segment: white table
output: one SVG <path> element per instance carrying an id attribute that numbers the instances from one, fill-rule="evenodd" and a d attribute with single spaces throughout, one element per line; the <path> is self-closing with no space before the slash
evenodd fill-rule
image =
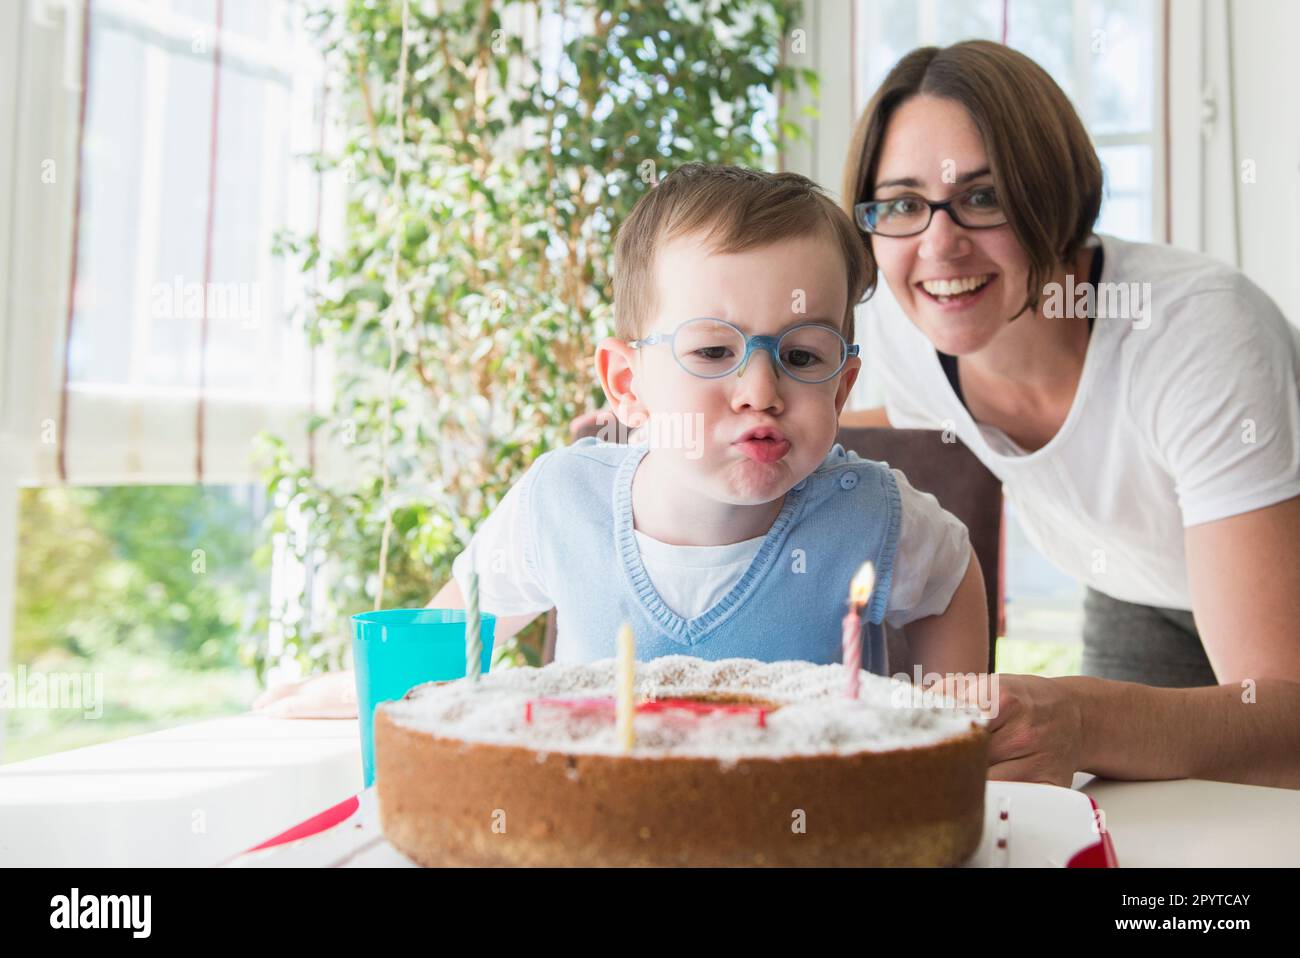
<path id="1" fill-rule="evenodd" d="M 1143 782 L 1108 781 L 1085 775 L 1076 775 L 1074 784 L 1088 794 L 1102 811 L 1121 867 L 1300 867 L 1300 790 L 1236 784 L 1191 779 Z"/>
<path id="2" fill-rule="evenodd" d="M 357 720 L 288 720 L 249 714 L 212 720 L 0 766 L 0 866 L 205 866 L 219 863 L 358 792 L 362 786 Z"/>
<path id="3" fill-rule="evenodd" d="M 0 865 L 94 866 L 215 865 L 361 791 L 359 736 L 356 720 L 287 720 L 252 714 L 203 722 L 0 767 Z M 1121 866 L 1300 866 L 1300 791 L 1193 780 L 1158 782 L 1113 782 L 1080 773 L 1073 782 L 1101 807 Z"/>

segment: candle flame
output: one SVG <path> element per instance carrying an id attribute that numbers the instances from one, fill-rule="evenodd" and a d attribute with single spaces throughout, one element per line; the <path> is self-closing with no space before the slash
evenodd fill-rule
<path id="1" fill-rule="evenodd" d="M 865 561 L 852 579 L 850 590 L 850 603 L 856 607 L 864 606 L 869 602 L 875 583 L 874 565 L 869 561 Z"/>

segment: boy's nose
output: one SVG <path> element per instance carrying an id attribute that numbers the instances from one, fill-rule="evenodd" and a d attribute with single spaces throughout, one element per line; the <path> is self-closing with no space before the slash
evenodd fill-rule
<path id="1" fill-rule="evenodd" d="M 738 370 L 733 380 L 732 401 L 733 410 L 739 411 L 746 408 L 781 411 L 783 407 L 777 380 L 779 373 L 771 354 L 766 350 L 755 349 Z"/>

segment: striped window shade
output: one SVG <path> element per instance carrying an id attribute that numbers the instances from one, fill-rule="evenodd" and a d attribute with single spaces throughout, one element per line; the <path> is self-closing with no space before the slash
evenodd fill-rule
<path id="1" fill-rule="evenodd" d="M 9 318 L 10 325 L 36 324 L 22 332 L 34 357 L 24 389 L 14 388 L 6 425 L 20 439 L 19 480 L 23 484 L 225 483 L 254 481 L 253 440 L 264 428 L 284 437 L 303 458 L 315 457 L 306 417 L 328 405 L 328 373 L 305 336 L 308 286 L 323 277 L 303 276 L 295 259 L 272 252 L 278 230 L 330 235 L 342 206 L 342 185 L 317 172 L 304 156 L 329 146 L 323 64 L 301 22 L 301 5 L 283 0 L 51 0 L 23 26 L 34 58 L 22 68 L 23 106 L 44 101 L 56 119 L 47 130 L 20 122 L 20 153 L 61 157 L 59 183 L 16 210 L 15 222 L 42 233 L 41 248 L 16 256 L 32 258 L 31 270 L 14 274 L 32 308 Z M 58 49 L 58 69 L 38 56 L 41 45 Z M 9 356 L 11 370 L 23 356 Z"/>

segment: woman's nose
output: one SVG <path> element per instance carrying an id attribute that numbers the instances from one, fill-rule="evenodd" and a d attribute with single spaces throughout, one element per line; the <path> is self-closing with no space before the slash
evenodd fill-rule
<path id="1" fill-rule="evenodd" d="M 934 260 L 950 260 L 962 257 L 970 251 L 970 241 L 964 229 L 953 220 L 949 210 L 935 210 L 930 223 L 920 237 L 918 252 L 921 257 Z"/>

